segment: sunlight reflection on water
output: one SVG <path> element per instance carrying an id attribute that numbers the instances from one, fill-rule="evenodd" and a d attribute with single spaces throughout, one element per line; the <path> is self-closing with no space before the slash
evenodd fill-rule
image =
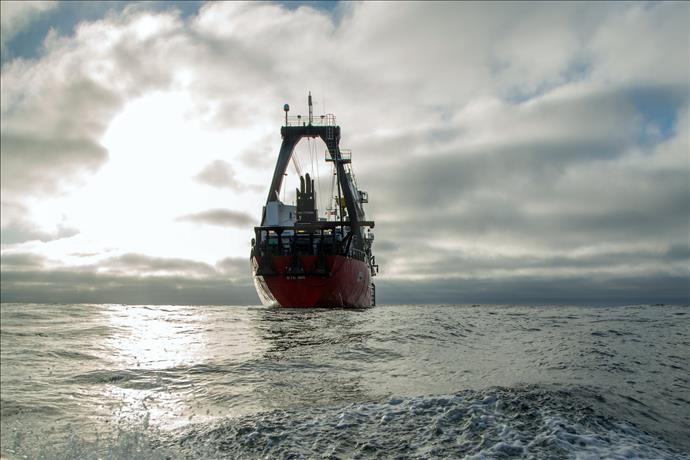
<path id="1" fill-rule="evenodd" d="M 234 312 L 229 308 L 217 308 L 166 306 L 135 306 L 107 305 L 104 310 L 104 316 L 110 328 L 110 334 L 105 337 L 92 336 L 94 348 L 102 346 L 112 369 L 121 369 L 121 373 L 104 377 L 104 385 L 100 386 L 101 395 L 91 395 L 108 402 L 107 407 L 113 418 L 132 417 L 145 411 L 151 422 L 172 428 L 182 425 L 193 419 L 197 421 L 227 413 L 218 411 L 217 401 L 209 397 L 225 372 L 224 367 L 245 361 L 262 354 L 268 348 L 257 334 L 257 329 L 244 310 Z M 236 387 L 246 394 L 253 390 L 253 384 L 243 384 Z"/>
<path id="2" fill-rule="evenodd" d="M 110 358 L 123 367 L 138 367 L 147 369 L 164 368 L 197 362 L 204 354 L 207 338 L 193 330 L 194 325 L 189 322 L 204 323 L 203 313 L 198 313 L 200 317 L 190 318 L 188 311 L 166 307 L 154 310 L 145 306 L 118 307 L 105 309 L 106 317 L 114 332 L 104 341 L 106 347 L 111 351 Z"/>

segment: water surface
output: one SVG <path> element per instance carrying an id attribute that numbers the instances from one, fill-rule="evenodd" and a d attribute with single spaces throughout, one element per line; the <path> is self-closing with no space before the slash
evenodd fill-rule
<path id="1" fill-rule="evenodd" d="M 1 304 L 1 451 L 20 458 L 85 458 L 288 457 L 292 456 L 375 457 L 593 457 L 690 458 L 690 309 L 685 306 L 570 307 L 397 305 L 361 310 L 295 310 L 254 307 Z"/>

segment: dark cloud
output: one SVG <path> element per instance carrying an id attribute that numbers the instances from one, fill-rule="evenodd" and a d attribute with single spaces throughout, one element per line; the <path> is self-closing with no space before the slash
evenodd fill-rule
<path id="1" fill-rule="evenodd" d="M 547 250 L 569 249 L 605 243 L 675 243 L 684 239 L 689 233 L 688 211 L 690 204 L 686 187 L 680 186 L 677 192 L 668 194 L 666 189 L 658 189 L 645 198 L 651 206 L 641 206 L 634 191 L 640 183 L 630 183 L 631 194 L 628 202 L 623 196 L 617 208 L 603 209 L 595 203 L 589 208 L 570 208 L 569 203 L 553 199 L 516 202 L 505 196 L 482 196 L 467 198 L 467 204 L 456 209 L 432 206 L 425 210 L 409 209 L 409 213 L 395 215 L 390 222 L 384 221 L 377 224 L 377 232 L 398 240 L 403 239 L 408 243 L 415 240 L 453 239 L 460 243 L 491 236 L 501 236 L 506 243 L 529 245 L 538 245 Z M 551 212 L 540 212 L 532 208 L 541 205 L 556 208 Z M 580 199 L 597 199 L 596 194 L 590 193 Z M 604 194 L 597 198 L 601 201 L 608 199 Z"/>
<path id="2" fill-rule="evenodd" d="M 441 303 L 459 304 L 472 303 L 534 304 L 638 304 L 647 303 L 688 304 L 690 284 L 687 277 L 656 273 L 651 276 L 600 276 L 595 278 L 574 276 L 556 277 L 525 276 L 513 277 L 493 277 L 488 279 L 466 278 L 434 278 L 422 280 L 377 280 L 378 304 Z M 68 303 L 93 302 L 147 304 L 215 304 L 223 305 L 258 304 L 258 299 L 253 286 L 248 279 L 241 281 L 231 281 L 222 277 L 195 279 L 183 276 L 138 277 L 121 275 L 101 274 L 91 271 L 61 270 L 3 270 L 0 276 L 2 284 L 2 302 L 31 302 Z"/>
<path id="3" fill-rule="evenodd" d="M 54 232 L 46 232 L 37 230 L 34 225 L 26 222 L 16 222 L 3 227 L 0 231 L 0 242 L 3 244 L 10 244 L 21 243 L 31 241 L 36 241 L 47 242 L 71 237 L 79 234 L 79 230 L 72 228 L 59 226 Z"/>
<path id="4" fill-rule="evenodd" d="M 379 258 L 379 264 L 392 268 L 396 261 L 411 257 L 415 259 L 415 263 L 407 269 L 397 269 L 397 276 L 427 276 L 432 275 L 441 277 L 454 276 L 478 277 L 495 276 L 503 277 L 511 275 L 520 276 L 526 273 L 537 274 L 544 277 L 580 274 L 590 271 L 593 279 L 611 273 L 624 274 L 657 271 L 660 266 L 665 273 L 685 274 L 690 275 L 690 270 L 686 264 L 690 249 L 687 244 L 680 243 L 660 248 L 634 248 L 622 247 L 610 249 L 599 249 L 581 253 L 563 252 L 559 254 L 550 252 L 515 255 L 507 254 L 488 254 L 477 251 L 473 252 L 459 249 L 455 250 L 440 249 L 427 241 L 411 247 L 403 248 L 393 253 L 383 252 Z"/>
<path id="5" fill-rule="evenodd" d="M 200 182 L 214 187 L 223 188 L 228 188 L 234 190 L 239 190 L 242 186 L 235 180 L 235 174 L 231 165 L 227 162 L 220 160 L 216 160 L 205 167 L 195 178 Z"/>
<path id="6" fill-rule="evenodd" d="M 672 244 L 667 250 L 664 257 L 671 261 L 675 261 L 686 262 L 690 259 L 690 246 L 686 243 Z"/>
<path id="7" fill-rule="evenodd" d="M 209 265 L 204 263 L 186 259 L 153 257 L 141 254 L 130 253 L 106 259 L 98 264 L 97 268 L 113 273 L 121 273 L 129 275 L 134 273 L 152 276 L 159 274 L 174 273 L 200 277 L 215 274 L 215 270 Z M 92 268 L 87 266 L 85 269 Z"/>
<path id="8" fill-rule="evenodd" d="M 233 282 L 222 277 L 191 278 L 187 276 L 151 276 L 147 277 L 105 274 L 101 274 L 93 271 L 65 270 L 41 270 L 25 271 L 3 270 L 0 276 L 2 287 L 1 302 L 91 303 L 162 304 L 208 304 L 233 305 L 258 304 L 258 298 L 252 284 L 245 282 Z"/>
<path id="9" fill-rule="evenodd" d="M 11 190 L 30 188 L 45 193 L 55 192 L 57 187 L 64 181 L 80 173 L 92 172 L 104 163 L 107 157 L 107 152 L 101 145 L 90 139 L 43 138 L 36 136 L 21 135 L 10 132 L 2 132 L 0 157 L 2 162 L 1 176 L 3 188 Z"/>
<path id="10" fill-rule="evenodd" d="M 254 218 L 247 213 L 224 209 L 213 209 L 197 213 L 180 216 L 177 220 L 195 223 L 232 227 L 248 227 L 255 224 Z"/>
<path id="11" fill-rule="evenodd" d="M 228 257 L 217 262 L 215 266 L 216 270 L 225 276 L 228 276 L 232 278 L 242 278 L 247 276 L 250 271 L 249 258 Z"/>
<path id="12" fill-rule="evenodd" d="M 46 259 L 42 256 L 30 253 L 13 253 L 11 254 L 4 254 L 0 256 L 0 266 L 2 266 L 3 271 L 6 269 L 14 269 L 37 268 L 42 267 Z"/>
<path id="13" fill-rule="evenodd" d="M 153 257 L 142 254 L 130 253 L 108 258 L 94 264 L 50 269 L 42 268 L 46 259 L 31 253 L 2 254 L 2 268 L 0 279 L 2 287 L 1 302 L 27 301 L 32 302 L 95 302 L 153 304 L 255 304 L 259 303 L 251 278 L 248 261 L 244 259 L 227 258 L 220 261 L 213 267 L 202 262 L 186 259 Z"/>
<path id="14" fill-rule="evenodd" d="M 561 98 L 553 98 L 533 103 L 529 107 L 516 110 L 508 106 L 499 106 L 487 116 L 496 137 L 462 146 L 463 137 L 471 135 L 471 129 L 460 120 L 442 128 L 413 129 L 400 129 L 398 134 L 365 140 L 366 151 L 375 151 L 376 155 L 358 154 L 358 166 L 380 164 L 394 159 L 382 169 L 368 168 L 358 174 L 367 180 L 369 188 L 399 200 L 395 203 L 419 205 L 423 203 L 444 206 L 463 197 L 465 192 L 483 188 L 531 187 L 544 191 L 546 187 L 554 185 L 568 173 L 579 167 L 588 167 L 595 175 L 599 168 L 609 166 L 637 148 L 639 134 L 642 129 L 640 111 L 635 107 L 636 92 L 654 93 L 676 101 L 667 105 L 665 115 L 678 124 L 677 113 L 687 109 L 688 92 L 686 87 L 669 87 L 663 85 L 657 88 L 632 87 L 614 90 L 596 90 Z M 623 164 L 614 169 L 618 175 L 636 173 Z M 642 174 L 654 174 L 648 170 Z"/>
<path id="15" fill-rule="evenodd" d="M 514 143 L 488 142 L 453 147 L 453 138 L 438 152 L 397 155 L 400 162 L 379 168 L 368 168 L 359 174 L 360 181 L 370 191 L 372 216 L 378 217 L 376 250 L 382 249 L 380 264 L 395 255 L 395 264 L 409 264 L 406 274 L 447 273 L 448 266 L 433 264 L 435 252 L 427 248 L 428 242 L 455 258 L 456 273 L 467 261 L 449 248 L 479 246 L 481 256 L 511 271 L 514 267 L 511 258 L 501 253 L 502 245 L 532 251 L 536 257 L 564 263 L 563 270 L 574 268 L 569 261 L 578 254 L 598 248 L 600 265 L 618 266 L 624 251 L 631 257 L 650 262 L 643 265 L 650 271 L 664 267 L 665 260 L 648 256 L 645 247 L 663 248 L 685 241 L 690 233 L 690 185 L 688 181 L 687 136 L 687 89 L 662 85 L 658 87 L 628 87 L 603 95 L 599 91 L 561 101 L 563 108 L 555 111 L 551 100 L 542 114 L 539 100 L 533 102 L 525 121 L 517 118 L 513 122 L 526 127 Z M 620 126 L 630 126 L 624 131 L 635 133 L 640 126 L 640 114 L 633 101 L 638 93 L 664 95 L 675 94 L 677 103 L 667 105 L 666 116 L 672 119 L 676 134 L 654 144 L 639 146 L 637 136 L 602 135 L 595 124 L 602 117 L 621 117 Z M 575 137 L 569 134 L 546 140 L 539 130 L 526 131 L 531 126 L 543 127 L 549 136 L 557 131 L 558 119 L 570 110 L 580 115 L 567 114 L 561 126 L 575 126 L 578 118 L 587 118 L 588 130 L 578 123 Z M 393 253 L 378 242 L 394 240 L 400 249 Z M 371 162 L 393 154 L 384 144 Z M 579 268 L 584 275 L 594 267 L 584 262 Z M 501 128 L 506 122 L 502 112 L 494 122 Z M 604 247 L 617 247 L 615 255 Z M 678 265 L 668 269 L 679 274 Z M 418 255 L 414 261 L 404 256 Z M 554 256 L 566 253 L 565 259 Z"/>
<path id="16" fill-rule="evenodd" d="M 377 282 L 377 304 L 409 304 L 413 303 L 426 304 L 435 303 L 458 304 L 476 303 L 499 304 L 569 305 L 567 304 L 602 305 L 673 304 L 688 305 L 690 301 L 690 282 L 687 276 L 674 276 L 662 272 L 642 275 L 582 277 L 578 276 L 554 277 L 528 276 L 495 277 L 480 279 L 474 277 L 466 278 L 442 278 L 410 281 L 400 280 L 381 280 Z"/>

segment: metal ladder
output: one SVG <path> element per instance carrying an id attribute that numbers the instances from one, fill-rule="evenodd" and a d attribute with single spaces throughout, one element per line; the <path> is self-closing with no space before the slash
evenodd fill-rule
<path id="1" fill-rule="evenodd" d="M 338 153 L 336 141 L 334 135 L 334 126 L 329 125 L 328 127 L 327 125 L 327 142 L 326 140 L 327 147 L 330 153 L 332 151 Z"/>

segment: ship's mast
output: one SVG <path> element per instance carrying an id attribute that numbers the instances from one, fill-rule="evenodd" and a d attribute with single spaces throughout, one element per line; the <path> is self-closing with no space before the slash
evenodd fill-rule
<path id="1" fill-rule="evenodd" d="M 320 137 L 326 145 L 331 159 L 335 166 L 340 198 L 337 203 L 340 214 L 341 223 L 346 223 L 355 237 L 353 242 L 356 249 L 363 249 L 364 236 L 362 226 L 372 226 L 374 223 L 366 222 L 363 210 L 358 200 L 357 192 L 347 175 L 344 166 L 349 160 L 343 159 L 339 146 L 340 136 L 340 127 L 335 124 L 334 117 L 330 116 L 322 117 L 322 123 L 318 125 L 313 125 L 313 106 L 310 92 L 308 98 L 308 104 L 309 112 L 308 123 L 302 120 L 301 116 L 293 117 L 288 116 L 289 106 L 285 104 L 285 125 L 280 129 L 283 140 L 266 202 L 277 201 L 287 167 L 292 157 L 295 146 L 303 137 L 313 138 Z M 346 222 L 344 221 L 342 199 L 344 200 L 348 218 Z"/>
<path id="2" fill-rule="evenodd" d="M 312 125 L 313 123 L 313 108 L 311 92 L 309 92 L 308 97 L 309 118 L 309 125 Z"/>

